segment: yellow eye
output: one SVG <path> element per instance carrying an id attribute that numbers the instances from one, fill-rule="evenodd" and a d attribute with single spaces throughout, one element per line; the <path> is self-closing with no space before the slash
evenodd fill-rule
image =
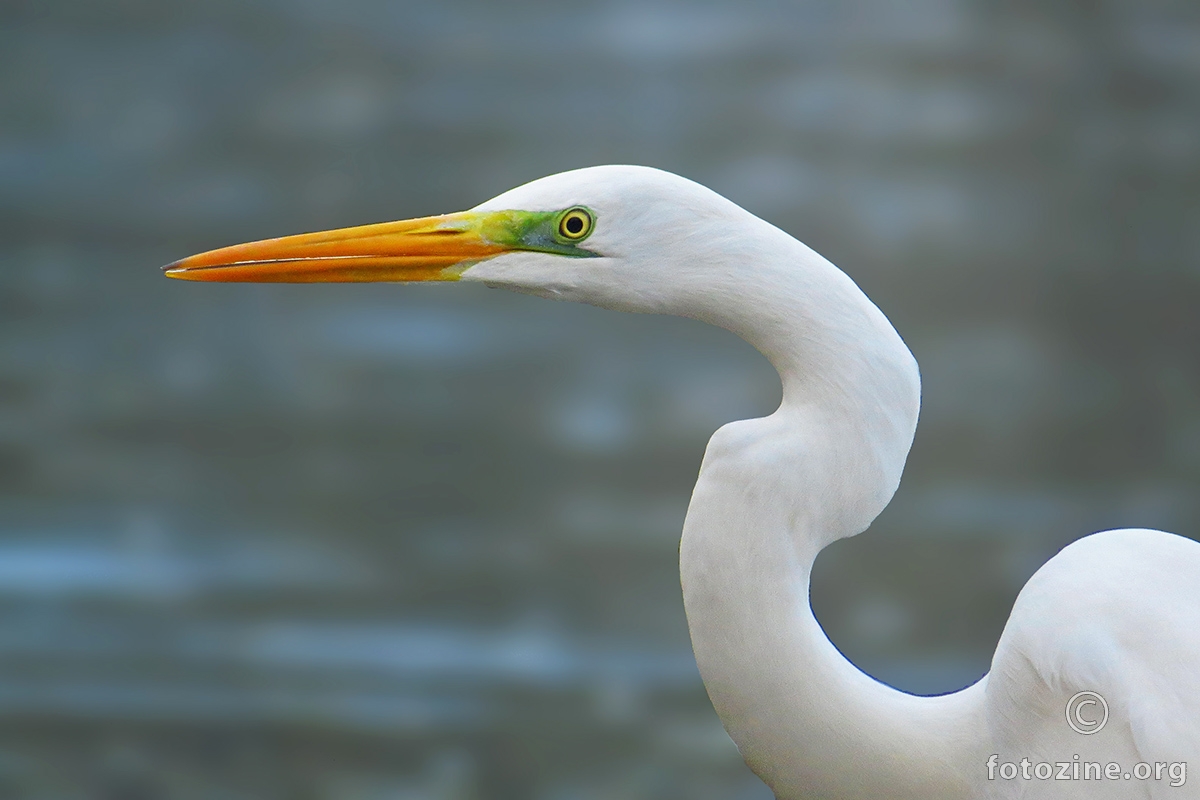
<path id="1" fill-rule="evenodd" d="M 558 234 L 564 239 L 575 241 L 581 240 L 589 235 L 592 230 L 594 223 L 593 215 L 586 209 L 581 207 L 577 207 L 567 210 L 561 217 L 558 224 Z"/>

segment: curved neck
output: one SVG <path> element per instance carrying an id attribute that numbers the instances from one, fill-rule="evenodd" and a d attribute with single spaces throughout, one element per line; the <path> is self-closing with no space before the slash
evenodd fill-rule
<path id="1" fill-rule="evenodd" d="M 680 551 L 684 599 L 698 665 L 717 712 L 751 768 L 782 798 L 967 797 L 967 775 L 958 772 L 972 759 L 982 726 L 978 710 L 979 685 L 954 695 L 932 698 L 911 696 L 881 684 L 856 668 L 837 651 L 813 616 L 809 600 L 809 572 L 820 549 L 833 540 L 861 532 L 884 507 L 896 489 L 915 428 L 919 399 L 919 378 L 913 358 L 886 318 L 842 272 L 790 237 L 779 263 L 756 266 L 754 279 L 731 304 L 725 291 L 721 307 L 696 315 L 739 333 L 768 357 L 781 375 L 785 395 L 780 409 L 770 417 L 725 425 L 710 442 L 687 515 Z"/>

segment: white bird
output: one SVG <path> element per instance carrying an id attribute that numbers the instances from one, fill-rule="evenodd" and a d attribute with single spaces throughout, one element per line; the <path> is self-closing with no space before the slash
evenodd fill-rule
<path id="1" fill-rule="evenodd" d="M 768 417 L 729 423 L 708 444 L 683 528 L 680 553 L 682 587 L 695 656 L 714 707 L 750 768 L 783 800 L 806 798 L 1200 798 L 1200 777 L 1189 783 L 1188 767 L 1200 768 L 1200 543 L 1154 529 L 1114 530 L 1088 536 L 1066 547 L 1035 574 L 1020 593 L 985 678 L 956 693 L 931 697 L 910 695 L 874 680 L 843 657 L 823 632 L 809 605 L 810 568 L 823 546 L 865 530 L 895 493 L 915 431 L 921 394 L 917 363 L 891 324 L 850 278 L 807 246 L 703 186 L 660 170 L 607 165 L 553 175 L 508 191 L 468 212 L 255 242 L 193 256 L 164 268 L 170 277 L 194 280 L 283 282 L 461 280 L 626 311 L 674 314 L 725 327 L 759 349 L 782 379 L 783 403 Z"/>

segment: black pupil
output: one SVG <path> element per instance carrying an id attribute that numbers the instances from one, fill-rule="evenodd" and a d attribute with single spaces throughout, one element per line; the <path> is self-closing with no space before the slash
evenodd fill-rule
<path id="1" fill-rule="evenodd" d="M 583 219 L 577 215 L 571 215 L 565 221 L 565 228 L 568 233 L 574 235 L 578 235 L 583 231 L 584 225 Z"/>

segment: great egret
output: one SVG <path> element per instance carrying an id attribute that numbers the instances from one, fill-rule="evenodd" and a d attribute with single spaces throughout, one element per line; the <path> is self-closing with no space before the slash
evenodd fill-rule
<path id="1" fill-rule="evenodd" d="M 1200 792 L 1185 779 L 1188 760 L 1200 758 L 1200 543 L 1154 530 L 1116 530 L 1085 536 L 1039 569 L 1019 595 L 986 677 L 960 692 L 936 697 L 912 696 L 877 682 L 847 661 L 823 633 L 808 604 L 810 568 L 824 545 L 864 530 L 896 491 L 918 418 L 920 379 L 914 358 L 888 320 L 849 277 L 802 243 L 703 186 L 645 166 L 603 166 L 557 174 L 520 186 L 466 212 L 253 242 L 196 255 L 163 268 L 169 277 L 203 281 L 295 282 L 464 280 L 619 310 L 683 315 L 721 326 L 746 339 L 769 359 L 782 377 L 783 403 L 771 416 L 725 424 L 710 440 L 685 520 L 680 549 L 681 582 L 695 655 L 712 703 L 747 763 L 781 798 L 974 798 L 978 797 L 1197 798 Z"/>

